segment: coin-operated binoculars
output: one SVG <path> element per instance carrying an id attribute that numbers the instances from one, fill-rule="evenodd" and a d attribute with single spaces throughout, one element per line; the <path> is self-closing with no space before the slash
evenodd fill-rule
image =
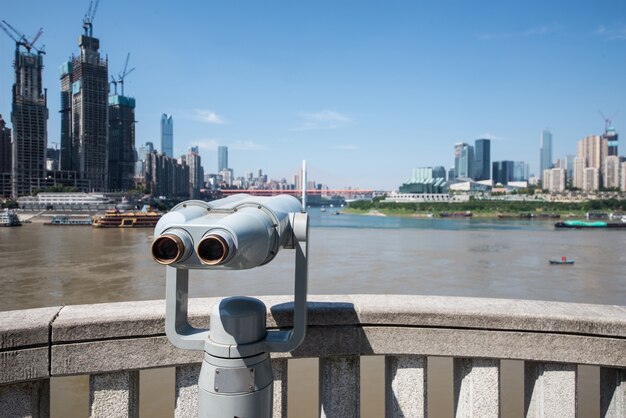
<path id="1" fill-rule="evenodd" d="M 294 196 L 256 197 L 240 194 L 211 202 L 191 200 L 179 204 L 161 218 L 155 228 L 151 251 L 155 260 L 166 267 L 166 334 L 171 343 L 180 348 L 191 350 L 204 350 L 204 358 L 198 384 L 198 417 L 272 417 L 273 379 L 269 352 L 289 352 L 298 347 L 305 336 L 306 328 L 308 215 L 303 212 L 299 201 Z M 209 330 L 192 327 L 188 320 L 188 269 L 228 270 L 249 269 L 269 263 L 276 255 L 280 248 L 295 249 L 295 280 L 293 328 L 289 330 L 266 330 L 266 307 L 260 300 L 242 296 L 225 298 L 212 308 Z"/>

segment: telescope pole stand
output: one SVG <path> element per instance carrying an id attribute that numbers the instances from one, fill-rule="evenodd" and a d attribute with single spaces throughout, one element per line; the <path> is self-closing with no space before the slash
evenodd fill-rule
<path id="1" fill-rule="evenodd" d="M 273 377 L 269 353 L 263 351 L 266 334 L 265 320 L 266 316 L 266 307 L 260 300 L 248 297 L 232 297 L 223 300 L 213 308 L 211 315 L 210 336 L 205 342 L 205 352 L 198 385 L 198 417 L 214 417 L 218 418 L 249 417 L 270 418 L 272 414 L 273 388 Z"/>
<path id="2" fill-rule="evenodd" d="M 189 350 L 204 350 L 204 355 L 198 385 L 198 418 L 272 418 L 273 398 L 273 376 L 269 352 L 289 352 L 295 350 L 302 342 L 306 333 L 307 315 L 308 261 L 308 215 L 304 213 L 292 213 L 289 218 L 292 229 L 292 238 L 289 248 L 295 249 L 295 278 L 293 326 L 289 329 L 266 330 L 266 307 L 259 299 L 241 296 L 225 298 L 212 308 L 209 329 L 195 328 L 188 321 L 188 289 L 189 269 L 166 266 L 166 314 L 165 326 L 167 338 L 178 348 Z"/>

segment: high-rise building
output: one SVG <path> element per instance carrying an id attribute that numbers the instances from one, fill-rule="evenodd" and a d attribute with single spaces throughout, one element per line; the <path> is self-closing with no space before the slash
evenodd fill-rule
<path id="1" fill-rule="evenodd" d="M 445 180 L 446 180 L 446 172 L 445 167 L 441 166 L 434 166 L 432 170 L 432 177 L 435 178 L 441 178 Z"/>
<path id="2" fill-rule="evenodd" d="M 125 191 L 134 188 L 135 146 L 135 99 L 121 95 L 113 95 L 109 97 L 109 148 L 108 152 L 109 190 L 114 191 Z"/>
<path id="3" fill-rule="evenodd" d="M 458 143 L 454 145 L 455 165 L 455 178 L 471 178 L 473 173 L 474 153 L 474 147 L 473 147 L 466 143 Z"/>
<path id="4" fill-rule="evenodd" d="M 49 171 L 58 171 L 59 169 L 60 150 L 59 150 L 55 148 L 47 148 L 46 153 L 46 170 Z"/>
<path id="5" fill-rule="evenodd" d="M 604 188 L 619 189 L 620 185 L 620 160 L 619 156 L 615 155 L 608 155 L 605 160 L 605 175 Z"/>
<path id="6" fill-rule="evenodd" d="M 7 128 L 4 120 L 0 114 L 0 196 L 9 197 L 12 192 L 11 184 L 12 162 L 12 152 L 11 133 L 11 129 Z"/>
<path id="7" fill-rule="evenodd" d="M 566 171 L 566 183 L 570 185 L 573 185 L 573 177 L 574 163 L 575 155 L 567 155 L 561 159 L 561 168 L 564 168 Z"/>
<path id="8" fill-rule="evenodd" d="M 489 180 L 491 178 L 491 174 L 490 143 L 490 139 L 478 139 L 475 141 L 474 164 L 474 170 L 473 179 L 477 181 L 485 180 Z"/>
<path id="9" fill-rule="evenodd" d="M 572 183 L 571 182 L 572 187 L 579 189 L 583 189 L 584 181 L 585 158 L 581 157 L 575 157 L 573 162 Z"/>
<path id="10" fill-rule="evenodd" d="M 548 129 L 544 129 L 542 133 L 541 141 L 540 154 L 540 175 L 543 182 L 543 175 L 544 171 L 553 167 L 552 158 L 552 133 Z"/>
<path id="11" fill-rule="evenodd" d="M 46 94 L 42 84 L 43 55 L 39 52 L 31 54 L 30 50 L 20 51 L 20 44 L 16 44 L 14 65 L 15 77 L 13 86 L 11 119 L 12 125 L 12 193 L 14 197 L 31 194 L 36 189 L 41 187 L 41 183 L 45 176 L 45 166 L 47 142 L 47 126 L 48 112 L 46 102 Z"/>
<path id="12" fill-rule="evenodd" d="M 229 168 L 228 163 L 228 147 L 226 146 L 218 146 L 218 172 L 221 172 L 226 169 Z"/>
<path id="13" fill-rule="evenodd" d="M 148 155 L 146 163 L 145 184 L 152 194 L 157 197 L 162 196 L 173 198 L 185 199 L 189 198 L 189 167 L 185 163 L 181 164 L 175 159 L 154 151 Z"/>
<path id="14" fill-rule="evenodd" d="M 99 39 L 92 36 L 91 25 L 85 28 L 85 34 L 80 36 L 78 41 L 80 52 L 78 57 L 74 56 L 61 66 L 61 169 L 75 171 L 84 182 L 88 191 L 96 191 L 100 192 L 108 190 L 108 139 L 109 118 L 108 93 L 108 60 L 101 58 L 99 51 Z"/>
<path id="15" fill-rule="evenodd" d="M 543 174 L 544 181 L 542 185 L 544 190 L 547 190 L 552 193 L 562 193 L 565 189 L 565 168 L 553 168 L 551 169 L 547 169 Z"/>
<path id="16" fill-rule="evenodd" d="M 43 56 L 40 52 L 31 53 L 29 48 L 25 51 L 20 50 L 20 42 L 15 45 L 15 58 L 13 65 L 15 72 L 15 78 L 13 86 L 13 98 L 11 110 L 11 124 L 13 125 L 12 154 L 11 192 L 14 197 L 31 194 L 35 189 L 40 188 L 45 177 L 46 159 L 48 109 L 46 105 L 46 94 L 42 84 Z"/>
<path id="17" fill-rule="evenodd" d="M 608 150 L 608 156 L 618 156 L 618 135 L 614 128 L 611 124 L 610 120 L 606 119 L 605 132 L 602 137 L 607 140 Z"/>
<path id="18" fill-rule="evenodd" d="M 447 179 L 446 179 L 449 183 L 453 183 L 455 179 L 455 167 L 450 167 L 447 173 Z"/>
<path id="19" fill-rule="evenodd" d="M 173 120 L 172 115 L 162 114 L 161 119 L 161 152 L 171 158 L 173 158 Z"/>
<path id="20" fill-rule="evenodd" d="M 513 161 L 513 171 L 512 176 L 510 180 L 518 182 L 524 181 L 528 181 L 528 164 L 522 161 Z"/>
<path id="21" fill-rule="evenodd" d="M 496 185 L 496 184 L 507 185 L 509 181 L 513 181 L 514 169 L 514 161 L 494 161 L 492 164 L 492 176 L 493 184 Z"/>
<path id="22" fill-rule="evenodd" d="M 592 135 L 584 138 L 577 143 L 577 157 L 584 159 L 584 168 L 594 168 L 599 177 L 596 181 L 591 181 L 583 180 L 583 189 L 586 190 L 585 187 L 591 187 L 591 185 L 597 184 L 599 189 L 606 182 L 605 175 L 605 161 L 608 154 L 608 140 L 602 136 L 596 135 Z"/>
<path id="23" fill-rule="evenodd" d="M 600 178 L 598 169 L 594 167 L 586 167 L 583 171 L 583 184 L 582 191 L 597 191 L 599 188 L 599 178 Z"/>
<path id="24" fill-rule="evenodd" d="M 625 192 L 626 190 L 626 162 L 621 162 L 620 165 L 620 191 Z"/>
<path id="25" fill-rule="evenodd" d="M 152 142 L 148 141 L 142 146 L 138 148 L 137 153 L 137 160 L 135 164 L 135 176 L 141 178 L 145 178 L 146 162 L 148 157 L 154 150 L 154 146 Z"/>
<path id="26" fill-rule="evenodd" d="M 11 173 L 12 169 L 12 157 L 11 134 L 11 130 L 6 127 L 6 123 L 0 114 L 0 173 Z"/>
<path id="27" fill-rule="evenodd" d="M 225 168 L 225 169 L 219 172 L 219 174 L 222 178 L 222 181 L 228 186 L 232 186 L 233 184 L 234 178 L 234 174 L 233 170 L 229 168 Z"/>
<path id="28" fill-rule="evenodd" d="M 204 174 L 203 169 L 201 165 L 201 158 L 199 154 L 199 150 L 197 146 L 190 148 L 187 157 L 187 164 L 189 167 L 189 194 L 191 199 L 195 199 L 199 196 L 199 192 L 202 187 L 203 189 L 204 178 Z"/>

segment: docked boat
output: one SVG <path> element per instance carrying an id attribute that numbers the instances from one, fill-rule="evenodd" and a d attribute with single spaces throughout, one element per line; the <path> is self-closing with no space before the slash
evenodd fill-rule
<path id="1" fill-rule="evenodd" d="M 8 209 L 3 210 L 5 211 L 0 212 L 0 227 L 6 227 L 21 226 L 22 224 L 19 219 L 17 214 L 13 211 Z"/>
<path id="2" fill-rule="evenodd" d="M 92 225 L 92 219 L 73 219 L 67 216 L 53 216 L 49 222 L 44 222 L 44 225 L 59 226 L 88 226 Z"/>
<path id="3" fill-rule="evenodd" d="M 155 227 L 162 215 L 160 213 L 149 211 L 133 211 L 121 212 L 116 209 L 109 209 L 104 215 L 98 216 L 94 216 L 92 226 L 100 228 L 144 228 Z"/>
<path id="4" fill-rule="evenodd" d="M 473 213 L 470 211 L 450 212 L 449 212 L 444 211 L 439 213 L 440 218 L 441 217 L 472 217 Z"/>

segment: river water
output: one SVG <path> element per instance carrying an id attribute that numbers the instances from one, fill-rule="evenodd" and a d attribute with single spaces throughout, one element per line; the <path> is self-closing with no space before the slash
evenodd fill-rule
<path id="1" fill-rule="evenodd" d="M 312 209 L 311 214 L 309 281 L 309 294 L 419 294 L 551 300 L 626 305 L 626 281 L 623 276 L 626 263 L 626 230 L 555 230 L 551 221 L 476 219 L 425 219 L 335 214 Z M 2 256 L 0 275 L 0 311 L 49 306 L 135 300 L 163 299 L 165 290 L 165 268 L 154 262 L 149 254 L 153 230 L 139 229 L 99 229 L 88 227 L 53 227 L 34 222 L 18 228 L 0 228 L 0 252 Z M 289 294 L 293 293 L 293 251 L 282 250 L 271 264 L 248 271 L 191 271 L 190 293 L 193 297 L 208 296 Z M 84 394 L 76 400 L 65 388 L 85 387 L 87 380 L 78 376 L 53 386 L 53 397 L 62 400 L 53 406 L 53 416 L 63 416 L 78 405 L 86 414 Z M 171 404 L 172 398 L 165 395 L 154 405 L 153 400 L 142 403 L 142 416 L 162 415 L 162 401 Z M 147 371 L 141 373 L 157 373 L 156 377 L 147 377 L 146 384 L 163 379 L 171 381 L 173 377 L 171 370 L 162 372 Z M 431 416 L 450 416 L 449 395 L 443 395 L 446 406 L 431 411 Z M 550 266 L 548 261 L 563 256 L 575 260 L 574 266 Z M 516 412 L 506 416 L 520 416 L 520 397 L 514 402 L 505 401 Z M 161 389 L 157 387 L 142 387 L 142 394 Z M 373 408 L 362 416 L 375 416 L 380 409 Z M 450 375 L 450 362 L 440 368 Z M 301 372 L 312 371 L 311 365 L 305 365 Z M 380 372 L 381 362 L 370 367 Z"/>
<path id="2" fill-rule="evenodd" d="M 309 282 L 309 294 L 423 294 L 552 300 L 606 304 L 625 304 L 626 230 L 555 230 L 550 221 L 507 221 L 476 219 L 424 219 L 334 214 L 312 210 L 311 214 Z M 152 229 L 99 229 L 88 227 L 54 227 L 32 222 L 19 228 L 0 228 L 0 251 L 2 258 L 0 277 L 0 311 L 48 306 L 164 298 L 165 268 L 152 260 L 149 251 Z M 193 296 L 292 294 L 293 251 L 283 250 L 271 264 L 248 271 L 191 271 L 191 291 Z M 563 256 L 576 260 L 574 266 L 550 266 L 548 260 Z"/>

